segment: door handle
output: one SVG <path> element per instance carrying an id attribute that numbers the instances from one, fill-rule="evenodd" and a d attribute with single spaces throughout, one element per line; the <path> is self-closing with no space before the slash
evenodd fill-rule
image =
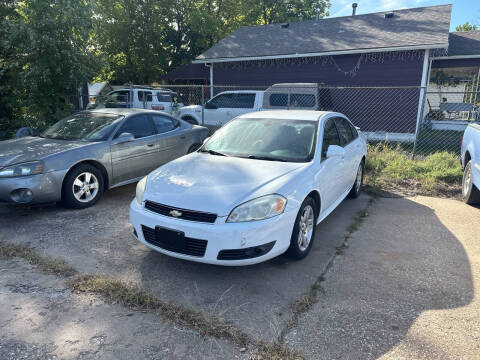
<path id="1" fill-rule="evenodd" d="M 154 145 L 154 143 L 150 144 L 147 144 L 148 147 L 153 147 Z"/>
<path id="2" fill-rule="evenodd" d="M 185 135 L 181 135 L 180 138 L 180 139 L 184 139 L 187 137 Z"/>

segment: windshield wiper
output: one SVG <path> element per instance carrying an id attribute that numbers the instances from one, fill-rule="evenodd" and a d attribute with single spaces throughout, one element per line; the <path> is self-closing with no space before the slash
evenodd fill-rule
<path id="1" fill-rule="evenodd" d="M 224 156 L 228 157 L 229 155 L 213 150 L 209 150 L 202 149 L 198 150 L 201 152 L 205 152 L 210 154 L 213 155 Z"/>
<path id="2" fill-rule="evenodd" d="M 245 158 L 260 160 L 273 161 L 287 162 L 287 160 L 280 158 L 271 157 L 265 156 L 249 155 Z"/>

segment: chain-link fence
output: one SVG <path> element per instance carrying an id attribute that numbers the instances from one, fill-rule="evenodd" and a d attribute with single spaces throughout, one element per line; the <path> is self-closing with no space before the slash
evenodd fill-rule
<path id="1" fill-rule="evenodd" d="M 90 100 L 87 109 L 104 108 L 147 108 L 166 112 L 174 116 L 193 123 L 206 126 L 214 130 L 238 115 L 254 111 L 277 110 L 323 110 L 343 113 L 364 133 L 370 143 L 385 143 L 396 146 L 413 155 L 425 155 L 439 151 L 459 153 L 463 132 L 468 123 L 480 120 L 480 91 L 439 92 L 438 88 L 434 91 L 419 87 L 336 87 L 307 84 L 278 84 L 268 87 L 209 86 L 205 85 L 174 85 L 156 86 L 130 85 L 117 88 L 112 92 Z M 69 103 L 75 104 L 77 109 L 81 109 L 81 101 L 68 97 Z"/>

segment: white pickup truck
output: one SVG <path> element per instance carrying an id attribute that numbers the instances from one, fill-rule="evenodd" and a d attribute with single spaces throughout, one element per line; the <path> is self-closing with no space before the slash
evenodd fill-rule
<path id="1" fill-rule="evenodd" d="M 469 204 L 478 203 L 480 202 L 480 129 L 480 123 L 478 121 L 467 126 L 462 139 L 461 152 L 461 161 L 464 172 L 462 186 L 462 197 L 465 202 Z"/>
<path id="2" fill-rule="evenodd" d="M 245 113 L 258 111 L 262 108 L 264 91 L 236 90 L 238 91 L 225 91 L 218 94 L 206 102 L 203 117 L 203 124 L 202 121 L 202 105 L 192 105 L 183 107 L 179 109 L 177 117 L 193 124 L 202 125 L 212 128 L 216 128 L 220 127 L 235 117 Z"/>

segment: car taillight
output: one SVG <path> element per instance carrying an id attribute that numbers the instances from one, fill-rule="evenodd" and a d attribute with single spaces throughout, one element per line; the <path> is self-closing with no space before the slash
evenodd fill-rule
<path id="1" fill-rule="evenodd" d="M 165 107 L 160 105 L 161 106 L 156 105 L 152 105 L 152 110 L 165 110 Z"/>

